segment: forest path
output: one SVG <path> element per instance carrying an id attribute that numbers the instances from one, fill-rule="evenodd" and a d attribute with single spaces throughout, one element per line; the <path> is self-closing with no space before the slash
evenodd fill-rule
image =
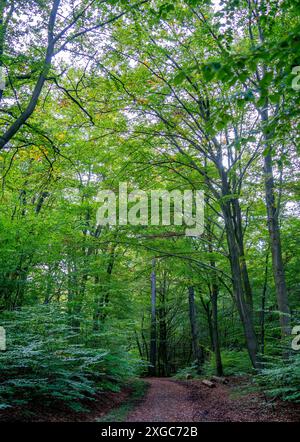
<path id="1" fill-rule="evenodd" d="M 141 422 L 145 421 L 152 422 L 182 422 L 193 421 L 195 412 L 193 401 L 189 397 L 190 395 L 188 389 L 183 385 L 171 379 L 158 377 L 156 378 L 147 378 L 146 380 L 150 385 L 150 386 L 144 400 L 131 412 L 127 418 L 127 422 Z"/>
<path id="2" fill-rule="evenodd" d="M 245 392 L 243 379 L 235 378 L 230 378 L 227 385 L 216 384 L 214 388 L 209 388 L 202 384 L 200 380 L 179 381 L 171 378 L 145 378 L 150 385 L 145 397 L 127 417 L 126 422 L 226 422 L 293 421 L 300 422 L 300 406 L 279 402 L 267 402 L 262 394 Z"/>

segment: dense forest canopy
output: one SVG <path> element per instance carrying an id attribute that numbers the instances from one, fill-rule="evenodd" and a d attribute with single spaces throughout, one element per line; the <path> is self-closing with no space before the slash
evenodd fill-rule
<path id="1" fill-rule="evenodd" d="M 182 0 L 169 2 L 165 0 L 0 0 L 0 116 L 1 120 L 0 151 L 1 199 L 0 224 L 0 325 L 6 329 L 6 351 L 0 352 L 0 409 L 25 404 L 36 398 L 62 400 L 76 408 L 78 399 L 92 398 L 96 390 L 117 390 L 128 377 L 148 374 L 166 376 L 182 373 L 229 375 L 251 372 L 264 390 L 288 400 L 300 401 L 299 310 L 300 282 L 299 138 L 300 92 L 300 2 L 296 0 Z M 100 190 L 118 194 L 120 183 L 126 183 L 129 192 L 136 192 L 128 207 L 139 201 L 139 189 L 149 196 L 152 191 L 203 191 L 204 201 L 203 234 L 185 235 L 186 223 L 154 224 L 136 208 L 138 223 L 97 223 Z M 170 201 L 171 222 L 177 213 Z"/>

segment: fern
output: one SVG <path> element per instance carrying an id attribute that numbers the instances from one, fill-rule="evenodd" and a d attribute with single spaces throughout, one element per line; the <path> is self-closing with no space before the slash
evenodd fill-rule
<path id="1" fill-rule="evenodd" d="M 273 359 L 267 363 L 267 368 L 263 369 L 256 378 L 256 381 L 270 397 L 277 397 L 286 400 L 300 403 L 300 353 L 295 353 L 287 360 L 277 359 L 279 360 Z"/>

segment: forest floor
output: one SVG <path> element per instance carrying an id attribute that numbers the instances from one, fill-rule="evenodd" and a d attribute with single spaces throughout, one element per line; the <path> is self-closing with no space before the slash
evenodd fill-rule
<path id="1" fill-rule="evenodd" d="M 188 422 L 248 422 L 271 421 L 300 422 L 300 404 L 292 404 L 280 401 L 267 401 L 263 394 L 242 392 L 247 380 L 239 378 L 230 378 L 229 383 L 225 385 L 218 384 L 213 388 L 209 388 L 202 384 L 200 380 L 180 381 L 168 378 L 146 378 L 151 385 L 144 399 L 127 417 L 127 422 Z"/>
<path id="2" fill-rule="evenodd" d="M 138 379 L 120 392 L 100 393 L 91 406 L 89 404 L 90 411 L 76 412 L 58 404 L 47 408 L 40 404 L 32 403 L 30 407 L 21 407 L 0 411 L 0 422 L 25 422 L 112 422 L 252 422 L 300 422 L 300 404 L 295 404 L 274 400 L 266 399 L 263 394 L 249 390 L 249 379 L 238 377 L 229 377 L 226 385 L 216 384 L 214 388 L 209 388 L 202 384 L 201 380 L 180 381 L 173 378 L 155 378 Z"/>

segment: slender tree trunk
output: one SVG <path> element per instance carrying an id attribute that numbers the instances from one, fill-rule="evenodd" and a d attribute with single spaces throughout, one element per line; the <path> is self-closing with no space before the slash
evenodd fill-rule
<path id="1" fill-rule="evenodd" d="M 265 195 L 267 214 L 267 219 L 272 259 L 272 264 L 278 308 L 280 317 L 279 317 L 282 339 L 291 334 L 291 326 L 290 313 L 282 255 L 281 244 L 281 239 L 279 223 L 279 205 L 276 204 L 272 152 L 272 144 L 273 133 L 268 132 L 267 128 L 269 121 L 269 101 L 266 97 L 262 107 L 258 109 L 263 127 L 264 153 L 264 169 Z M 257 23 L 259 34 L 259 38 L 262 45 L 265 41 L 264 32 L 260 24 L 260 19 Z M 266 66 L 262 64 L 262 77 L 267 73 Z M 265 17 L 264 12 L 262 12 L 262 17 Z"/>
<path id="2" fill-rule="evenodd" d="M 215 356 L 216 367 L 216 371 L 218 376 L 223 376 L 223 369 L 221 355 L 219 338 L 218 319 L 218 299 L 219 289 L 218 280 L 216 272 L 216 263 L 213 258 L 213 237 L 212 226 L 209 221 L 207 227 L 208 231 L 208 249 L 211 256 L 210 262 L 211 268 L 215 269 L 212 273 L 211 279 L 212 281 L 209 288 L 210 292 L 210 298 L 212 306 L 212 315 L 211 324 L 213 345 L 213 349 Z M 242 234 L 241 223 L 241 219 L 239 219 L 240 231 Z"/>
<path id="3" fill-rule="evenodd" d="M 152 261 L 151 285 L 151 321 L 150 344 L 150 363 L 149 374 L 155 377 L 156 373 L 157 346 L 156 325 L 156 272 L 155 267 L 156 263 L 154 258 Z"/>
<path id="4" fill-rule="evenodd" d="M 212 285 L 211 297 L 212 309 L 212 329 L 214 348 L 215 357 L 216 365 L 216 371 L 218 376 L 223 376 L 223 369 L 221 355 L 219 338 L 218 321 L 218 307 L 217 303 L 218 297 L 218 285 L 214 283 Z"/>
<path id="5" fill-rule="evenodd" d="M 158 350 L 159 368 L 160 375 L 164 376 L 168 376 L 168 367 L 167 336 L 166 312 L 166 290 L 167 292 L 166 283 L 166 276 L 164 273 L 163 279 L 163 283 L 160 290 L 159 309 L 158 308 L 159 320 L 159 346 Z"/>
<path id="6" fill-rule="evenodd" d="M 279 318 L 281 330 L 281 334 L 283 338 L 291 334 L 290 319 L 290 312 L 287 293 L 283 261 L 282 256 L 280 230 L 278 216 L 278 207 L 276 207 L 274 187 L 274 183 L 272 159 L 271 153 L 269 151 L 264 158 L 265 191 L 266 198 L 267 218 L 271 250 L 273 272 L 278 308 L 280 316 Z"/>
<path id="7" fill-rule="evenodd" d="M 146 357 L 145 359 L 148 361 L 149 361 L 149 353 L 147 341 L 145 337 L 144 330 L 144 314 L 143 312 L 141 323 L 141 334 L 143 346 L 143 353 L 145 353 Z"/>
<path id="8" fill-rule="evenodd" d="M 240 249 L 236 241 L 229 203 L 227 202 L 222 204 L 222 208 L 225 224 L 231 269 L 233 289 L 235 299 L 240 318 L 243 326 L 246 342 L 248 353 L 253 366 L 255 369 L 257 366 L 257 340 L 254 328 L 251 311 L 246 299 L 241 268 Z"/>
<path id="9" fill-rule="evenodd" d="M 209 330 L 209 334 L 211 343 L 211 347 L 212 351 L 215 351 L 214 341 L 213 332 L 213 326 L 212 315 L 212 311 L 209 307 L 209 304 L 207 307 L 207 312 L 206 310 L 207 316 L 208 326 Z"/>
<path id="10" fill-rule="evenodd" d="M 144 357 L 141 345 L 140 344 L 139 338 L 138 334 L 136 330 L 134 330 L 135 337 L 136 339 L 136 343 L 138 348 L 139 354 L 142 360 Z"/>
<path id="11" fill-rule="evenodd" d="M 245 257 L 244 246 L 244 237 L 242 225 L 242 218 L 240 205 L 238 200 L 236 198 L 233 202 L 233 208 L 234 216 L 233 218 L 234 222 L 236 239 L 239 247 L 240 261 L 241 270 L 244 288 L 245 294 L 245 299 L 248 305 L 251 315 L 253 314 L 253 302 L 252 291 L 249 278 L 248 270 Z"/>
<path id="12" fill-rule="evenodd" d="M 75 316 L 80 313 L 79 292 L 79 286 L 77 272 L 76 264 L 71 262 L 71 259 L 68 263 L 68 307 L 69 321 L 70 325 L 74 331 L 78 331 L 80 328 L 80 323 L 79 318 Z"/>
<path id="13" fill-rule="evenodd" d="M 94 305 L 93 322 L 93 327 L 94 331 L 99 331 L 101 323 L 104 323 L 107 315 L 106 308 L 109 304 L 110 290 L 110 286 L 112 275 L 115 259 L 115 252 L 116 246 L 114 245 L 111 250 L 109 255 L 109 259 L 106 272 L 107 277 L 105 283 L 106 287 L 100 284 L 99 275 L 95 275 L 95 284 L 97 288 L 95 294 L 94 301 L 95 307 Z"/>
<path id="14" fill-rule="evenodd" d="M 166 317 L 166 313 L 164 307 L 160 307 L 159 312 L 159 349 L 160 375 L 164 376 L 168 376 L 168 370 L 167 349 L 167 334 Z"/>
<path id="15" fill-rule="evenodd" d="M 261 322 L 260 327 L 261 325 L 261 353 L 263 356 L 265 349 L 265 311 L 266 297 L 268 278 L 268 265 L 269 251 L 268 249 L 266 256 L 265 268 L 264 281 L 262 296 L 261 303 Z"/>
<path id="16" fill-rule="evenodd" d="M 194 291 L 194 287 L 190 286 L 188 289 L 189 297 L 189 314 L 191 329 L 192 344 L 193 352 L 194 357 L 196 361 L 198 374 L 199 373 L 201 373 L 201 369 L 203 364 L 203 353 L 201 348 L 199 344 L 199 334 L 197 324 L 196 310 L 195 306 Z"/>
<path id="17" fill-rule="evenodd" d="M 252 312 L 252 295 L 248 276 L 248 272 L 243 249 L 243 235 L 239 200 L 233 196 L 231 190 L 227 172 L 223 166 L 222 153 L 222 148 L 218 146 L 219 150 L 218 157 L 218 163 L 217 165 L 222 184 L 222 198 L 220 202 L 224 220 L 228 247 L 232 278 L 233 292 L 238 312 L 243 326 L 246 343 L 247 348 L 251 362 L 255 369 L 257 366 L 257 355 L 258 345 L 254 327 Z"/>
<path id="18" fill-rule="evenodd" d="M 206 314 L 208 326 L 209 335 L 210 339 L 211 346 L 211 350 L 214 351 L 214 343 L 213 334 L 212 315 L 212 310 L 210 309 L 210 305 L 211 301 L 207 302 L 204 301 L 203 297 L 200 292 L 200 297 L 201 303 Z"/>

